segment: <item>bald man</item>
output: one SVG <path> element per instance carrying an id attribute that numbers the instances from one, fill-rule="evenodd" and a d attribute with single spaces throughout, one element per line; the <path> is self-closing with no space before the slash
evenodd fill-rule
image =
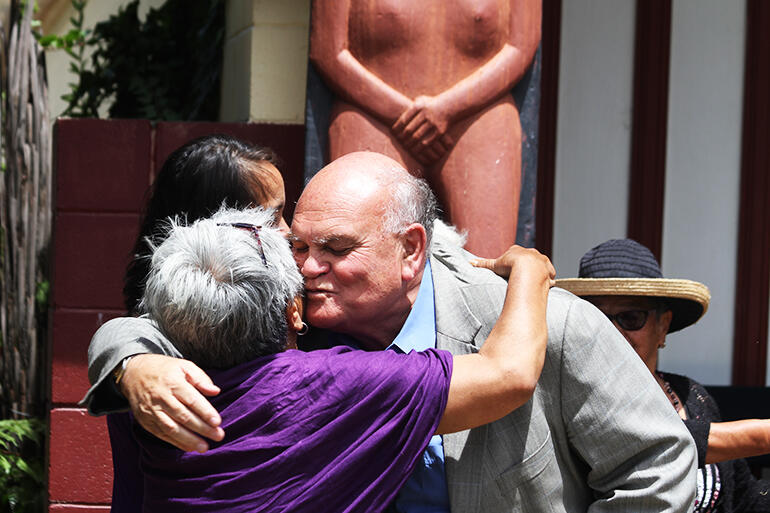
<path id="1" fill-rule="evenodd" d="M 549 340 L 545 366 L 534 399 L 505 418 L 480 428 L 435 438 L 394 506 L 399 511 L 505 512 L 516 511 L 573 511 L 682 512 L 692 510 L 695 487 L 695 449 L 691 438 L 646 369 L 605 316 L 589 304 L 557 288 L 550 293 L 548 309 Z M 489 333 L 501 309 L 506 288 L 505 282 L 488 270 L 472 267 L 457 235 L 437 221 L 434 197 L 423 181 L 414 178 L 394 161 L 377 153 L 359 152 L 342 156 L 320 171 L 307 185 L 295 209 L 291 238 L 307 291 L 306 317 L 314 328 L 305 345 L 317 347 L 345 342 L 369 350 L 391 349 L 405 352 L 435 347 L 457 354 L 476 352 Z M 205 375 L 188 362 L 155 355 L 140 355 L 129 360 L 119 386 L 141 423 L 157 435 L 184 449 L 204 448 L 195 433 L 218 439 L 217 416 L 199 392 L 215 393 Z M 179 356 L 171 344 L 140 319 L 128 319 L 122 327 L 94 337 L 90 348 L 92 388 L 85 400 L 94 414 L 125 405 L 110 384 L 110 372 L 131 354 L 151 352 Z"/>

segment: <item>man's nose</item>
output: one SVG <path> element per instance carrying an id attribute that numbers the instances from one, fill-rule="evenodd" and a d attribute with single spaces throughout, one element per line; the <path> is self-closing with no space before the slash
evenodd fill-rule
<path id="1" fill-rule="evenodd" d="M 330 265 L 317 254 L 311 251 L 310 250 L 300 267 L 302 275 L 306 278 L 314 278 L 328 272 Z"/>

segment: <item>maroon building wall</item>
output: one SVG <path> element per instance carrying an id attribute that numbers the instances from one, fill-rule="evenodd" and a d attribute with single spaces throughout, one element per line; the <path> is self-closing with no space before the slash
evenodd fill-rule
<path id="1" fill-rule="evenodd" d="M 91 418 L 77 403 L 87 391 L 87 347 L 93 333 L 106 320 L 123 314 L 122 297 L 122 278 L 138 228 L 140 212 L 146 191 L 167 155 L 189 139 L 212 133 L 224 133 L 273 148 L 283 160 L 282 170 L 287 188 L 286 216 L 290 217 L 302 187 L 304 134 L 303 126 L 206 123 L 151 123 L 146 120 L 65 120 L 56 121 L 54 151 L 55 183 L 52 276 L 51 342 L 52 346 L 52 407 L 50 415 L 49 478 L 50 512 L 65 513 L 108 511 L 112 486 L 111 455 L 104 418 Z"/>

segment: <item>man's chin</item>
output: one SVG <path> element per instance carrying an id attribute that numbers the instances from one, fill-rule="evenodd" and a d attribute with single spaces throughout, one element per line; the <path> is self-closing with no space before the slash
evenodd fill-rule
<path id="1" fill-rule="evenodd" d="M 333 330 L 340 325 L 341 320 L 339 314 L 333 314 L 330 312 L 326 311 L 322 308 L 313 308 L 311 304 L 307 304 L 305 313 L 306 321 L 312 326 L 316 328 Z"/>

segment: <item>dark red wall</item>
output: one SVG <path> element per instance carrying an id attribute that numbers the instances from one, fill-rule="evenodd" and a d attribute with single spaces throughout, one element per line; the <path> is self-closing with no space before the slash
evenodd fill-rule
<path id="1" fill-rule="evenodd" d="M 122 314 L 122 278 L 138 229 L 139 216 L 145 193 L 157 170 L 170 152 L 192 138 L 212 133 L 224 133 L 273 148 L 282 159 L 287 193 L 286 216 L 290 217 L 302 187 L 304 127 L 296 125 L 275 125 L 165 122 L 153 124 L 146 120 L 119 120 L 65 119 L 56 121 L 54 149 L 55 184 L 52 282 L 53 300 L 51 317 L 52 373 L 49 475 L 50 513 L 109 511 L 112 482 L 111 455 L 104 418 L 89 417 L 77 404 L 87 390 L 87 349 L 91 336 L 104 321 Z"/>

